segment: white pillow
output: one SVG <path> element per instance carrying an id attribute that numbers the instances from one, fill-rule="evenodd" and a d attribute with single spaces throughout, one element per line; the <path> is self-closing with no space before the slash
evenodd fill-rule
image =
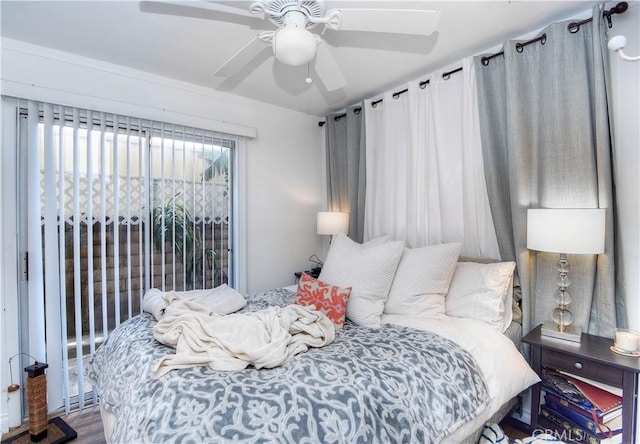
<path id="1" fill-rule="evenodd" d="M 484 264 L 471 262 L 458 262 L 448 293 L 445 299 L 446 314 L 451 316 L 475 319 L 486 322 L 503 333 L 512 321 L 511 301 L 507 304 L 507 299 L 511 293 L 509 289 L 512 285 L 512 277 L 516 262 L 501 262 Z"/>
<path id="2" fill-rule="evenodd" d="M 457 264 L 461 243 L 447 243 L 411 249 L 404 249 L 384 310 L 384 314 L 411 315 L 419 315 L 429 317 L 438 317 L 445 314 L 445 296 L 448 291 Z"/>
<path id="3" fill-rule="evenodd" d="M 329 284 L 344 287 L 353 287 L 348 301 L 346 317 L 359 325 L 370 327 L 378 327 L 382 324 L 380 317 L 384 309 L 384 304 L 388 297 L 394 276 L 404 248 L 404 241 L 388 241 L 378 238 L 363 244 L 356 243 L 343 234 L 338 234 L 333 240 L 318 279 Z"/>

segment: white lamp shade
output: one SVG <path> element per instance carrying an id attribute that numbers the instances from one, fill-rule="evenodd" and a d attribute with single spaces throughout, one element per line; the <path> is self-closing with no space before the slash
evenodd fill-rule
<path id="1" fill-rule="evenodd" d="M 317 234 L 322 235 L 335 235 L 339 233 L 348 233 L 349 225 L 349 213 L 339 212 L 319 212 L 317 215 Z"/>
<path id="2" fill-rule="evenodd" d="M 281 62 L 291 66 L 297 66 L 305 64 L 311 61 L 315 55 L 317 43 L 315 37 L 303 27 L 299 27 L 296 25 L 289 25 L 277 31 L 272 41 L 273 52 L 276 58 Z"/>
<path id="3" fill-rule="evenodd" d="M 547 252 L 573 254 L 599 254 L 604 252 L 605 234 L 605 209 L 529 209 L 527 215 L 527 249 Z"/>

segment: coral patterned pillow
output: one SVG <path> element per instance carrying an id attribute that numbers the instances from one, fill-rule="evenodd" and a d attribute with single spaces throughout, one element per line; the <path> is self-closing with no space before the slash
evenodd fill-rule
<path id="1" fill-rule="evenodd" d="M 334 323 L 336 330 L 342 329 L 345 319 L 347 302 L 351 293 L 351 287 L 345 288 L 334 286 L 318 280 L 310 276 L 303 272 L 299 281 L 296 297 L 294 301 L 295 304 L 306 306 L 311 306 L 322 312 Z"/>

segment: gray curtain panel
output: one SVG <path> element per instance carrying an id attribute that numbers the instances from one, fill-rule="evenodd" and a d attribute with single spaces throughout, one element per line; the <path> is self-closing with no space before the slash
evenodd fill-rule
<path id="1" fill-rule="evenodd" d="M 349 212 L 349 237 L 356 242 L 363 242 L 364 224 L 365 184 L 365 159 L 364 104 L 349 107 L 344 113 L 330 114 L 326 116 L 326 139 L 328 211 Z"/>
<path id="2" fill-rule="evenodd" d="M 517 51 L 515 40 L 504 43 L 504 57 L 495 57 L 484 66 L 481 55 L 475 58 L 480 106 L 482 140 L 485 171 L 490 203 L 503 260 L 516 260 L 522 288 L 523 326 L 525 332 L 550 319 L 555 300 L 558 254 L 529 251 L 526 246 L 527 208 L 606 208 L 606 230 L 605 253 L 600 255 L 569 255 L 572 304 L 568 307 L 574 315 L 574 324 L 586 332 L 612 338 L 616 324 L 616 298 L 623 302 L 623 295 L 615 290 L 614 249 L 614 213 L 611 141 L 607 93 L 608 53 L 606 49 L 606 24 L 602 18 L 602 6 L 593 9 L 593 21 L 574 33 L 567 31 L 567 22 L 553 24 L 540 33 L 546 35 L 545 41 L 532 43 Z M 620 303 L 617 314 L 623 319 L 624 306 Z"/>

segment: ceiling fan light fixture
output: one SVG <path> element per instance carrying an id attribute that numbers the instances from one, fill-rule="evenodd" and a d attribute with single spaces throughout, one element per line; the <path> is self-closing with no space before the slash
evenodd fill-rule
<path id="1" fill-rule="evenodd" d="M 311 61 L 315 57 L 317 43 L 316 39 L 312 33 L 296 25 L 289 25 L 277 31 L 273 38 L 272 45 L 275 58 L 285 64 L 292 66 L 297 66 L 305 64 Z"/>

